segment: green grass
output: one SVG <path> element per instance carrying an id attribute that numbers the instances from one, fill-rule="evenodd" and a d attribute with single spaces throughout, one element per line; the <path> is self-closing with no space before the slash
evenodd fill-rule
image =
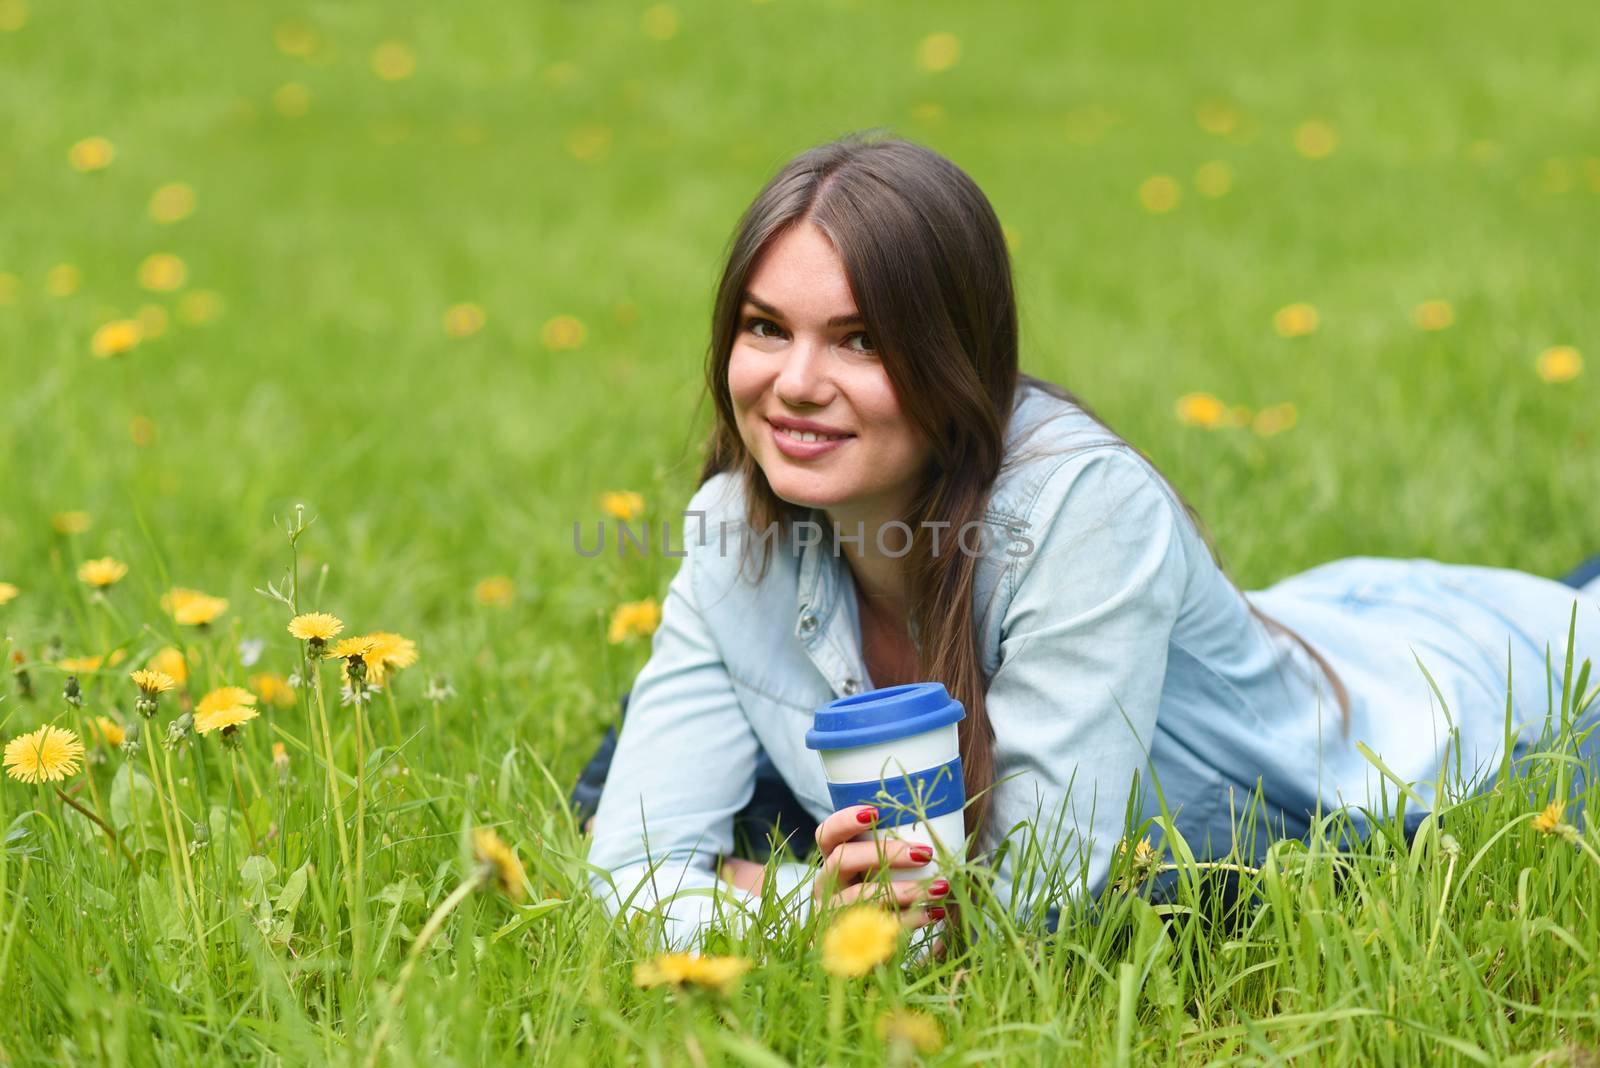
<path id="1" fill-rule="evenodd" d="M 71 783 L 115 822 L 146 873 L 136 878 L 93 826 L 38 789 L 0 783 L 0 1062 L 362 1061 L 383 1026 L 392 1063 L 472 1063 L 512 1055 L 559 1063 L 878 1063 L 872 1020 L 884 1005 L 936 1014 L 950 1041 L 930 1062 L 1551 1060 L 1593 1058 L 1600 1047 L 1600 870 L 1578 847 L 1529 828 L 1556 762 L 1532 761 L 1533 785 L 1467 802 L 1411 845 L 1387 833 L 1352 851 L 1279 846 L 1231 917 L 1189 868 L 1167 905 L 1116 892 L 1049 939 L 1024 931 L 971 957 L 857 981 L 834 1014 L 809 929 L 730 945 L 756 965 L 727 1000 L 635 989 L 643 933 L 618 931 L 583 893 L 582 843 L 563 796 L 649 649 L 604 640 L 612 607 L 664 591 L 671 559 L 575 559 L 570 524 L 596 518 L 599 491 L 639 490 L 659 523 L 688 500 L 709 411 L 696 408 L 712 286 L 735 219 L 773 169 L 798 150 L 847 130 L 881 125 L 943 151 L 977 178 L 1014 236 L 1025 369 L 1071 386 L 1152 458 L 1204 515 L 1246 589 L 1346 554 L 1424 556 L 1556 574 L 1600 547 L 1595 368 L 1555 385 L 1534 374 L 1538 353 L 1560 343 L 1600 354 L 1592 248 L 1600 217 L 1591 7 L 1570 1 L 1508 16 L 1493 4 L 1068 7 L 1012 12 L 954 4 L 682 4 L 669 40 L 644 33 L 641 4 L 208 5 L 30 2 L 24 25 L 0 39 L 0 577 L 23 591 L 0 611 L 6 654 L 22 653 L 35 698 L 8 681 L 0 721 L 5 740 L 46 721 L 76 727 L 50 654 L 127 653 L 123 667 L 83 676 L 86 713 L 133 715 L 124 670 L 178 636 L 191 643 L 192 691 L 298 665 L 284 607 L 253 591 L 281 580 L 289 559 L 282 528 L 300 502 L 318 519 L 298 543 L 301 604 L 417 639 L 422 658 L 372 710 L 369 814 L 356 911 L 303 706 L 272 710 L 244 730 L 250 824 L 276 832 L 255 859 L 215 740 L 173 752 L 179 804 L 213 830 L 193 859 L 202 933 L 175 902 L 161 826 L 146 802 L 135 819 L 119 753 Z M 466 873 L 462 831 L 481 823 L 518 845 L 542 907 L 473 894 L 441 926 L 393 1014 L 386 1008 L 415 936 Z M 152 251 L 175 252 L 224 309 L 107 361 L 89 356 L 97 325 L 182 296 L 142 292 L 135 270 Z M 1172 403 L 1193 390 L 1255 409 L 1293 401 L 1299 423 L 1276 437 L 1179 425 Z M 200 587 L 232 602 L 210 634 L 177 634 L 156 603 L 168 585 Z M 78 560 L 108 553 L 132 568 L 102 603 L 73 578 Z M 160 226 L 146 212 L 152 191 L 175 180 L 198 192 L 192 217 Z M 415 49 L 416 73 L 393 83 L 374 76 L 368 55 L 391 37 Z M 934 31 L 958 36 L 960 61 L 939 74 L 917 69 L 916 42 Z M 1337 151 L 1314 161 L 1294 151 L 1295 128 L 1317 116 L 1338 131 Z M 289 18 L 314 28 L 322 47 L 308 60 L 278 50 L 273 28 Z M 1318 331 L 1279 338 L 1272 313 L 1294 300 L 1317 306 Z M 116 145 L 110 167 L 78 174 L 67 150 L 93 134 Z M 1172 213 L 1142 211 L 1139 183 L 1165 173 L 1183 190 Z M 486 309 L 483 331 L 454 340 L 440 320 L 463 300 Z M 1226 100 L 1243 118 L 1233 135 L 1206 133 L 1196 107 Z M 583 321 L 583 344 L 553 351 L 540 332 L 558 314 Z M 1430 297 L 1451 301 L 1452 327 L 1420 332 L 1410 313 Z M 1200 196 L 1194 171 L 1215 159 L 1233 172 L 1227 196 Z M 510 606 L 479 606 L 473 584 L 497 573 L 515 582 Z M 333 711 L 346 790 L 357 753 L 350 711 Z M 280 115 L 273 93 L 292 81 L 310 90 L 304 116 Z M 45 275 L 62 262 L 82 272 L 75 294 L 48 296 Z M 83 534 L 55 534 L 50 517 L 79 508 L 92 518 Z M 292 778 L 280 788 L 268 751 L 286 743 Z M 260 664 L 240 666 L 237 642 L 265 639 Z M 436 676 L 456 695 L 423 699 Z"/>

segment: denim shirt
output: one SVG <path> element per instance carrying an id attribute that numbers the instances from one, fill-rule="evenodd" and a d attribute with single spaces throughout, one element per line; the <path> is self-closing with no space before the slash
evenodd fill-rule
<path id="1" fill-rule="evenodd" d="M 1091 895 L 1104 887 L 1138 772 L 1133 812 L 1143 820 L 1161 812 L 1152 777 L 1189 848 L 1199 857 L 1228 853 L 1236 821 L 1253 795 L 1276 835 L 1303 835 L 1317 810 L 1391 803 L 1396 792 L 1355 745 L 1360 740 L 1429 800 L 1453 723 L 1464 773 L 1491 773 L 1505 739 L 1509 656 L 1513 744 L 1524 749 L 1546 722 L 1547 644 L 1557 694 L 1574 597 L 1590 601 L 1579 614 L 1578 652 L 1600 651 L 1600 598 L 1523 572 L 1431 561 L 1354 557 L 1330 562 L 1247 595 L 1226 578 L 1181 504 L 1142 455 L 1075 406 L 1025 383 L 1007 428 L 1004 463 L 987 503 L 983 539 L 966 542 L 979 555 L 973 603 L 997 772 L 989 828 L 1026 828 L 994 871 L 997 892 L 1020 917 L 1039 907 L 1053 929 L 1060 904 L 1013 877 L 1019 855 L 1034 849 L 1083 868 Z M 824 536 L 775 543 L 768 571 L 759 583 L 740 568 L 740 538 L 749 536 L 741 484 L 727 471 L 699 487 L 685 512 L 682 563 L 668 587 L 649 658 L 636 678 L 594 824 L 590 884 L 612 914 L 623 908 L 661 910 L 670 944 L 693 945 L 714 913 L 737 925 L 749 896 L 716 880 L 715 859 L 732 848 L 732 818 L 751 798 L 759 746 L 801 802 L 819 821 L 833 811 L 819 758 L 802 738 L 818 705 L 875 686 L 863 661 L 855 586 L 847 560 L 830 549 L 825 516 L 814 512 Z M 1327 679 L 1298 644 L 1253 616 L 1245 597 L 1308 640 L 1335 668 L 1350 694 L 1349 733 Z M 804 918 L 818 862 L 779 864 L 775 887 Z"/>

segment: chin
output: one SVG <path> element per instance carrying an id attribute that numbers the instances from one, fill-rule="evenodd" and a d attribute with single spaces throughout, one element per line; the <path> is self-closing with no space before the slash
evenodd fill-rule
<path id="1" fill-rule="evenodd" d="M 776 495 L 787 502 L 800 507 L 815 508 L 829 508 L 848 498 L 849 494 L 840 492 L 836 479 L 819 480 L 813 477 L 795 477 L 792 472 L 777 471 L 774 479 L 774 467 L 763 466 L 763 471 L 772 490 Z"/>

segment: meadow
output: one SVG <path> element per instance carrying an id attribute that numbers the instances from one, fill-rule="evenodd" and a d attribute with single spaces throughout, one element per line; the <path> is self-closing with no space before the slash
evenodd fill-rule
<path id="1" fill-rule="evenodd" d="M 692 491 L 711 411 L 700 399 L 712 290 L 737 215 L 784 159 L 843 131 L 879 127 L 937 148 L 970 172 L 995 204 L 1014 254 L 1025 370 L 1068 385 L 1149 456 L 1207 519 L 1233 576 L 1248 590 L 1342 555 L 1429 557 L 1558 575 L 1600 549 L 1595 235 L 1600 234 L 1600 88 L 1590 4 L 1566 0 L 1511 14 L 1484 3 L 1050 6 L 824 2 L 216 5 L 0 0 L 0 729 L 10 772 L 0 783 L 0 1063 L 478 1063 L 512 1057 L 562 1064 L 1080 1063 L 1600 1064 L 1600 832 L 1578 806 L 1552 807 L 1571 771 L 1556 736 L 1491 793 L 1453 799 L 1410 840 L 1393 816 L 1366 842 L 1342 845 L 1337 814 L 1309 839 L 1221 869 L 1135 849 L 1099 905 L 1070 903 L 1055 934 L 1019 927 L 943 961 L 910 961 L 902 939 L 864 930 L 853 949 L 824 921 L 793 929 L 770 899 L 752 933 L 720 938 L 700 963 L 658 957 L 644 929 L 615 924 L 585 892 L 584 841 L 565 796 L 649 652 L 652 621 L 675 559 L 574 554 L 574 522 L 673 520 Z M 1557 725 L 1595 700 L 1581 649 L 1549 701 Z M 957 873 L 957 892 L 983 907 L 982 869 Z"/>

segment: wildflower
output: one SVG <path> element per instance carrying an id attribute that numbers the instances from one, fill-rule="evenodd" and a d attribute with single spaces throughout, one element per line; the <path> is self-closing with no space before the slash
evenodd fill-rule
<path id="1" fill-rule="evenodd" d="M 229 604 L 228 600 L 186 588 L 174 588 L 161 597 L 161 608 L 170 614 L 179 624 L 201 626 L 209 624 L 225 612 Z"/>
<path id="2" fill-rule="evenodd" d="M 290 763 L 285 744 L 281 742 L 273 742 L 271 750 L 271 759 L 279 780 L 280 785 L 287 785 L 289 780 Z"/>
<path id="3" fill-rule="evenodd" d="M 124 726 L 124 737 L 119 747 L 123 755 L 131 757 L 137 755 L 141 748 L 142 722 L 138 719 L 132 719 Z"/>
<path id="4" fill-rule="evenodd" d="M 492 828 L 480 827 L 473 830 L 472 847 L 474 860 L 479 866 L 479 876 L 485 883 L 493 882 L 499 890 L 514 902 L 521 901 L 524 895 L 525 876 L 522 866 L 513 849 L 504 843 Z"/>
<path id="5" fill-rule="evenodd" d="M 164 184 L 153 193 L 149 203 L 149 215 L 157 223 L 168 224 L 182 220 L 193 212 L 195 205 L 195 193 L 192 187 L 182 182 Z"/>
<path id="6" fill-rule="evenodd" d="M 103 715 L 92 718 L 89 722 L 90 733 L 98 740 L 109 747 L 120 747 L 126 739 L 126 731 L 118 721 L 108 716 Z"/>
<path id="7" fill-rule="evenodd" d="M 1170 212 L 1177 207 L 1180 199 L 1180 188 L 1176 180 L 1166 175 L 1156 175 L 1141 183 L 1138 192 L 1139 201 L 1146 211 L 1157 214 Z"/>
<path id="8" fill-rule="evenodd" d="M 687 953 L 668 953 L 646 962 L 640 962 L 634 967 L 633 978 L 635 985 L 646 988 L 658 985 L 671 985 L 677 987 L 692 985 L 720 993 L 725 992 L 728 986 L 751 968 L 750 962 L 737 956 L 704 956 Z"/>
<path id="9" fill-rule="evenodd" d="M 292 706 L 295 702 L 295 695 L 293 690 L 285 679 L 279 674 L 267 672 L 251 676 L 248 681 L 249 688 L 254 691 L 265 704 L 281 707 Z"/>
<path id="10" fill-rule="evenodd" d="M 1450 326 L 1453 321 L 1453 308 L 1448 301 L 1441 299 L 1430 299 L 1418 304 L 1413 312 L 1413 322 L 1420 329 L 1427 331 L 1440 331 Z"/>
<path id="11" fill-rule="evenodd" d="M 188 275 L 187 266 L 181 258 L 170 253 L 158 252 L 148 256 L 140 263 L 137 273 L 137 279 L 140 287 L 153 292 L 173 292 L 181 289 L 187 280 Z"/>
<path id="12" fill-rule="evenodd" d="M 541 339 L 547 348 L 554 350 L 561 350 L 579 347 L 586 337 L 586 330 L 582 322 L 575 317 L 567 314 L 562 314 L 554 317 L 546 322 L 541 329 Z"/>
<path id="13" fill-rule="evenodd" d="M 198 714 L 194 717 L 194 731 L 203 735 L 220 729 L 224 742 L 232 739 L 240 725 L 260 715 L 256 708 L 243 704 L 239 704 Z"/>
<path id="14" fill-rule="evenodd" d="M 303 116 L 308 111 L 311 98 L 310 90 L 301 83 L 289 82 L 279 87 L 272 95 L 273 106 L 282 117 L 293 118 Z"/>
<path id="15" fill-rule="evenodd" d="M 944 72 L 954 66 L 960 56 L 960 42 L 957 36 L 948 32 L 938 32 L 926 36 L 919 41 L 916 52 L 916 65 L 922 71 L 932 73 Z"/>
<path id="16" fill-rule="evenodd" d="M 170 749 L 185 741 L 195 725 L 195 717 L 193 713 L 185 712 L 173 720 L 169 725 L 165 744 Z"/>
<path id="17" fill-rule="evenodd" d="M 316 52 L 319 44 L 318 33 L 311 27 L 301 22 L 288 21 L 278 24 L 274 31 L 274 39 L 277 46 L 284 54 L 300 58 L 308 58 Z"/>
<path id="18" fill-rule="evenodd" d="M 343 630 L 344 623 L 333 615 L 324 612 L 302 613 L 288 623 L 288 632 L 297 639 L 308 642 L 314 655 L 325 643 Z"/>
<path id="19" fill-rule="evenodd" d="M 612 517 L 624 522 L 632 520 L 644 510 L 645 503 L 642 495 L 632 491 L 611 491 L 600 494 L 600 503 L 602 510 Z"/>
<path id="20" fill-rule="evenodd" d="M 188 678 L 186 660 L 181 651 L 174 647 L 168 646 L 157 651 L 147 663 L 147 667 L 155 671 L 169 676 L 175 685 L 183 685 Z"/>
<path id="21" fill-rule="evenodd" d="M 1263 408 L 1256 414 L 1252 425 L 1256 434 L 1263 437 L 1269 437 L 1289 429 L 1296 425 L 1298 418 L 1297 406 L 1291 402 L 1284 402 Z"/>
<path id="22" fill-rule="evenodd" d="M 115 319 L 105 323 L 96 329 L 90 340 L 91 353 L 97 358 L 105 359 L 126 353 L 138 345 L 143 336 L 143 331 L 138 321 L 129 319 Z"/>
<path id="23" fill-rule="evenodd" d="M 201 698 L 195 709 L 197 722 L 212 713 L 240 706 L 256 705 L 257 696 L 243 687 L 233 686 L 223 686 L 210 691 Z"/>
<path id="24" fill-rule="evenodd" d="M 189 855 L 194 855 L 209 845 L 210 839 L 210 832 L 209 825 L 204 820 L 198 820 L 193 822 L 191 830 L 191 840 L 189 846 Z"/>
<path id="25" fill-rule="evenodd" d="M 265 640 L 258 638 L 245 638 L 238 643 L 237 649 L 241 666 L 248 667 L 253 666 L 259 659 L 265 647 Z"/>
<path id="26" fill-rule="evenodd" d="M 81 284 L 82 277 L 81 272 L 74 264 L 62 263 L 54 266 L 47 273 L 45 283 L 46 290 L 51 296 L 62 298 L 69 296 L 76 292 Z"/>
<path id="27" fill-rule="evenodd" d="M 1226 420 L 1228 412 L 1226 405 L 1211 393 L 1186 393 L 1175 402 L 1174 410 L 1177 419 L 1183 425 L 1214 429 L 1223 425 Z"/>
<path id="28" fill-rule="evenodd" d="M 84 656 L 61 659 L 57 662 L 57 666 L 63 670 L 74 673 L 91 673 L 97 671 L 103 663 L 104 658 L 100 656 Z"/>
<path id="29" fill-rule="evenodd" d="M 15 584 L 8 582 L 0 582 L 0 605 L 4 605 L 16 597 L 20 593 L 20 589 Z"/>
<path id="30" fill-rule="evenodd" d="M 1225 101 L 1212 99 L 1204 101 L 1196 108 L 1196 119 L 1198 124 L 1205 132 L 1219 136 L 1225 136 L 1233 132 L 1239 125 L 1240 113 L 1234 106 Z"/>
<path id="31" fill-rule="evenodd" d="M 661 618 L 661 609 L 653 598 L 619 605 L 612 615 L 608 628 L 608 643 L 617 644 L 634 635 L 648 635 L 653 633 L 658 626 Z"/>
<path id="32" fill-rule="evenodd" d="M 368 660 L 375 643 L 370 636 L 354 636 L 341 640 L 324 654 L 324 659 L 344 659 L 346 666 L 345 672 L 349 685 L 341 693 L 343 704 L 364 700 L 366 680 L 370 667 Z"/>
<path id="33" fill-rule="evenodd" d="M 431 677 L 427 686 L 422 695 L 424 699 L 433 702 L 440 702 L 456 696 L 456 692 L 453 687 L 444 676 L 435 675 Z"/>
<path id="34" fill-rule="evenodd" d="M 1542 834 L 1571 840 L 1576 834 L 1576 829 L 1563 820 L 1565 805 L 1564 800 L 1556 800 L 1535 816 L 1531 822 L 1534 829 Z"/>
<path id="35" fill-rule="evenodd" d="M 1560 345 L 1546 349 L 1539 356 L 1536 363 L 1537 374 L 1545 382 L 1555 384 L 1571 381 L 1581 373 L 1583 365 L 1582 357 L 1577 349 L 1571 346 Z"/>
<path id="36" fill-rule="evenodd" d="M 194 290 L 183 295 L 178 301 L 177 314 L 180 320 L 187 325 L 194 326 L 203 325 L 215 319 L 221 313 L 222 303 L 220 296 L 209 290 Z"/>
<path id="37" fill-rule="evenodd" d="M 888 1045 L 907 1047 L 923 1054 L 934 1054 L 944 1047 L 943 1031 L 937 1020 L 928 1014 L 910 1010 L 897 1010 L 881 1015 L 876 1022 L 876 1030 L 880 1038 Z"/>
<path id="38" fill-rule="evenodd" d="M 1222 161 L 1209 161 L 1198 168 L 1195 175 L 1196 189 L 1204 196 L 1215 199 L 1226 195 L 1231 189 L 1233 181 L 1232 170 Z"/>
<path id="39" fill-rule="evenodd" d="M 103 136 L 92 136 L 81 140 L 72 145 L 68 154 L 69 162 L 74 170 L 85 173 L 103 169 L 111 163 L 115 155 L 114 145 Z"/>
<path id="40" fill-rule="evenodd" d="M 414 72 L 416 64 L 415 56 L 412 50 L 406 43 L 396 40 L 390 40 L 380 43 L 371 55 L 371 64 L 374 72 L 385 81 L 396 81 L 406 78 Z"/>
<path id="41" fill-rule="evenodd" d="M 69 535 L 79 534 L 86 531 L 91 526 L 91 519 L 87 512 L 79 510 L 70 510 L 58 513 L 52 516 L 52 527 L 58 534 Z"/>
<path id="42" fill-rule="evenodd" d="M 74 731 L 49 725 L 45 725 L 30 733 L 18 737 L 7 743 L 4 753 L 4 764 L 8 775 L 22 782 L 33 784 L 59 781 L 79 770 L 86 749 Z"/>
<path id="43" fill-rule="evenodd" d="M 1281 337 L 1288 338 L 1303 336 L 1314 332 L 1319 326 L 1320 318 L 1316 308 L 1309 303 L 1298 302 L 1283 306 L 1274 314 L 1273 321 L 1274 329 Z"/>
<path id="44" fill-rule="evenodd" d="M 381 687 L 384 683 L 387 672 L 408 667 L 415 663 L 418 658 L 415 642 L 398 634 L 390 632 L 373 632 L 365 636 L 372 644 L 364 658 L 368 672 L 366 681 L 372 686 Z"/>
<path id="45" fill-rule="evenodd" d="M 676 11 L 670 4 L 658 3 L 645 10 L 641 17 L 641 26 L 646 35 L 657 40 L 668 40 L 676 34 L 678 27 L 678 16 Z"/>
<path id="46" fill-rule="evenodd" d="M 486 316 L 482 306 L 468 302 L 453 305 L 444 313 L 443 322 L 446 333 L 455 338 L 464 338 L 479 332 L 486 323 Z"/>
<path id="47" fill-rule="evenodd" d="M 86 560 L 78 568 L 77 575 L 80 580 L 98 589 L 103 589 L 115 584 L 126 575 L 128 568 L 126 564 L 108 556 L 97 559 Z"/>
<path id="48" fill-rule="evenodd" d="M 514 598 L 514 585 L 509 577 L 502 575 L 496 575 L 485 578 L 476 584 L 474 591 L 475 600 L 480 604 L 487 606 L 508 606 Z"/>
<path id="49" fill-rule="evenodd" d="M 63 698 L 67 703 L 75 708 L 81 708 L 83 703 L 81 690 L 76 674 L 68 674 L 64 682 L 63 689 Z"/>
<path id="50" fill-rule="evenodd" d="M 832 975 L 843 977 L 860 977 L 889 958 L 895 952 L 900 932 L 900 924 L 896 917 L 879 907 L 867 905 L 849 908 L 831 924 L 823 942 L 822 965 Z"/>
<path id="51" fill-rule="evenodd" d="M 1132 847 L 1129 871 L 1123 876 L 1122 885 L 1124 889 L 1130 889 L 1147 881 L 1155 872 L 1162 862 L 1162 853 L 1151 845 L 1148 837 L 1144 837 Z M 1126 854 L 1130 852 L 1128 844 L 1125 840 L 1118 843 L 1117 850 L 1118 854 Z"/>
<path id="52" fill-rule="evenodd" d="M 1310 119 L 1300 125 L 1296 130 L 1294 136 L 1294 145 L 1298 152 L 1307 159 L 1322 159 L 1332 154 L 1338 146 L 1338 135 L 1332 125 L 1325 120 L 1319 119 Z"/>

